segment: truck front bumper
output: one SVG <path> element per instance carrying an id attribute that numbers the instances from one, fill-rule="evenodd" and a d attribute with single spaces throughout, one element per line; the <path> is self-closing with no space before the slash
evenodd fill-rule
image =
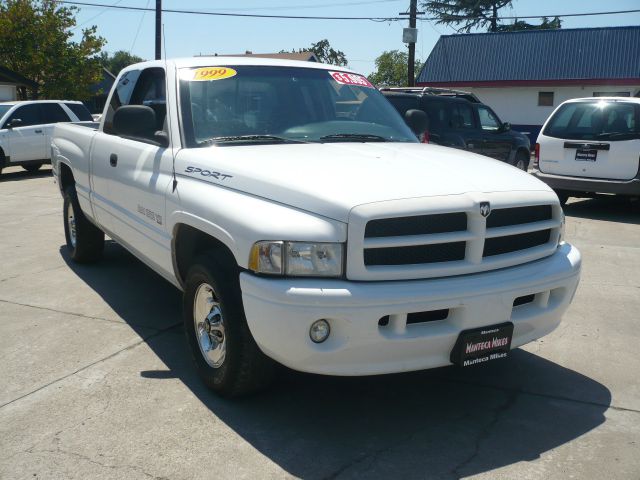
<path id="1" fill-rule="evenodd" d="M 565 243 L 551 256 L 531 263 L 490 272 L 439 279 L 381 282 L 354 282 L 342 280 L 302 279 L 273 279 L 242 273 L 240 278 L 244 307 L 249 327 L 256 342 L 266 355 L 294 370 L 331 375 L 367 375 L 422 370 L 451 364 L 450 355 L 460 331 L 512 321 L 514 325 L 512 348 L 525 344 L 549 333 L 556 328 L 574 296 L 579 280 L 582 257 L 577 249 Z M 450 309 L 446 319 L 406 325 L 407 313 Z M 308 329 L 317 319 L 328 319 L 332 332 L 325 342 L 318 344 L 311 342 Z M 514 299 L 530 300 L 532 294 L 533 300 L 515 307 Z M 380 319 L 387 316 L 389 321 L 379 325 Z"/>

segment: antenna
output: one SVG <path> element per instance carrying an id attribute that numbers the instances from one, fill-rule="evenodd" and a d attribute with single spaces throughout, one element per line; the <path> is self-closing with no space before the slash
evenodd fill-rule
<path id="1" fill-rule="evenodd" d="M 177 187 L 177 179 L 175 169 L 175 152 L 172 134 L 172 130 L 170 116 L 169 114 L 170 112 L 168 101 L 169 88 L 168 75 L 168 65 L 166 55 L 166 40 L 164 24 L 162 24 L 162 33 L 164 57 L 165 71 L 165 101 L 166 105 L 167 125 L 171 147 L 172 159 L 172 176 L 173 180 L 172 185 L 172 193 L 174 193 Z"/>

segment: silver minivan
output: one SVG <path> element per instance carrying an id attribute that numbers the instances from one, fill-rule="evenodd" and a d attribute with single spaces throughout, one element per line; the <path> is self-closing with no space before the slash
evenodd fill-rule
<path id="1" fill-rule="evenodd" d="M 537 140 L 532 174 L 554 189 L 563 204 L 570 197 L 587 197 L 596 193 L 609 193 L 636 196 L 640 195 L 640 98 L 608 97 L 594 97 L 569 100 L 561 104 L 546 121 Z"/>

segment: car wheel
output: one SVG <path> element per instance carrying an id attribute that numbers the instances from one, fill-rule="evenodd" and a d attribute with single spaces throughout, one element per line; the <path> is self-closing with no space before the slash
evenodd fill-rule
<path id="1" fill-rule="evenodd" d="M 562 190 L 555 190 L 555 192 L 559 199 L 560 203 L 563 207 L 567 202 L 570 196 L 568 191 Z"/>
<path id="2" fill-rule="evenodd" d="M 529 156 L 524 152 L 518 152 L 516 155 L 515 159 L 512 164 L 514 166 L 517 168 L 526 172 L 528 168 L 529 162 Z"/>
<path id="3" fill-rule="evenodd" d="M 41 162 L 39 163 L 35 163 L 24 165 L 23 164 L 23 169 L 30 173 L 33 173 L 37 171 L 42 167 L 43 163 Z"/>
<path id="4" fill-rule="evenodd" d="M 183 320 L 186 337 L 198 374 L 209 388 L 222 396 L 229 397 L 236 397 L 263 389 L 271 382 L 274 374 L 274 362 L 261 352 L 252 336 L 247 324 L 242 303 L 237 269 L 224 266 L 210 253 L 200 257 L 188 271 L 183 298 Z"/>
<path id="5" fill-rule="evenodd" d="M 72 259 L 78 263 L 87 263 L 95 261 L 101 258 L 104 248 L 104 233 L 87 219 L 83 213 L 78 202 L 76 190 L 74 186 L 69 186 L 64 192 L 64 202 L 63 206 L 64 216 L 64 225 L 67 248 Z"/>

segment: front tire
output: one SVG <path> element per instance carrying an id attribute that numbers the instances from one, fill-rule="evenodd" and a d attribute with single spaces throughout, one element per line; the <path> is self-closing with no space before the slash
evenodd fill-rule
<path id="1" fill-rule="evenodd" d="M 563 190 L 555 190 L 555 192 L 559 199 L 560 203 L 561 206 L 565 206 L 570 196 L 570 192 Z"/>
<path id="2" fill-rule="evenodd" d="M 186 337 L 198 374 L 208 387 L 223 397 L 236 397 L 263 389 L 270 383 L 274 375 L 274 362 L 260 351 L 249 330 L 243 309 L 237 269 L 225 266 L 210 254 L 199 257 L 187 273 L 186 282 L 183 298 L 183 320 Z"/>
<path id="3" fill-rule="evenodd" d="M 78 263 L 88 263 L 96 261 L 102 257 L 104 246 L 104 233 L 87 219 L 81 209 L 77 197 L 77 193 L 74 186 L 69 186 L 64 192 L 64 225 L 67 248 L 72 259 Z"/>

